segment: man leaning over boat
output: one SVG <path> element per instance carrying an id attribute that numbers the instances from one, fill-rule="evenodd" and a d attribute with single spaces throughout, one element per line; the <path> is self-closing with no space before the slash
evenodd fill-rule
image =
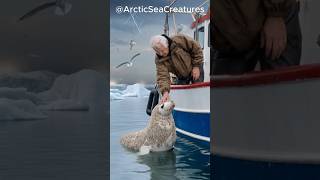
<path id="1" fill-rule="evenodd" d="M 203 82 L 204 77 L 203 66 L 203 52 L 201 47 L 198 42 L 187 36 L 181 35 L 181 34 L 170 37 L 164 35 L 157 35 L 152 37 L 150 42 L 152 47 L 156 53 L 155 60 L 157 75 L 157 83 L 159 90 L 162 95 L 161 102 L 165 102 L 169 99 L 170 87 L 171 82 L 170 77 L 170 73 L 174 74 L 177 78 L 177 84 L 187 84 L 199 82 Z"/>
<path id="2" fill-rule="evenodd" d="M 299 2 L 296 0 L 240 0 L 214 0 L 212 5 L 213 17 L 213 47 L 215 50 L 213 57 L 213 74 L 240 74 L 253 71 L 259 60 L 261 70 L 274 69 L 294 65 L 300 65 L 302 38 L 299 20 Z"/>

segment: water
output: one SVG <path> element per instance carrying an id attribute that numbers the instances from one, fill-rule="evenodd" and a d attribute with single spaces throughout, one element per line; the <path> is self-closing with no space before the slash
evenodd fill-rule
<path id="1" fill-rule="evenodd" d="M 107 141 L 106 130 L 106 112 L 102 119 L 100 112 L 70 112 L 64 111 L 62 112 L 48 112 L 48 119 L 23 121 L 19 120 L 13 121 L 0 121 L 0 179 L 3 180 L 59 180 L 63 179 L 70 180 L 106 179 L 108 167 L 106 148 Z"/>
<path id="2" fill-rule="evenodd" d="M 270 162 L 254 161 L 238 159 L 222 157 L 220 156 L 211 156 L 211 160 L 213 165 L 211 168 L 212 175 L 211 173 L 212 180 L 279 180 L 320 180 L 320 166 L 315 164 L 302 164 L 274 162 Z"/>
<path id="3" fill-rule="evenodd" d="M 166 180 L 181 179 L 185 180 L 192 179 L 210 179 L 210 152 L 208 148 L 200 146 L 185 138 L 178 138 L 173 151 L 153 153 L 141 156 L 137 155 L 137 153 L 130 152 L 123 148 L 119 142 L 121 136 L 131 131 L 140 130 L 146 126 L 148 121 L 149 117 L 145 112 L 147 102 L 147 98 L 126 98 L 125 100 L 117 101 L 111 101 L 110 104 L 110 129 L 110 162 L 111 168 L 110 170 L 111 180 L 124 180 L 122 179 L 131 180 L 160 180 L 164 179 Z"/>

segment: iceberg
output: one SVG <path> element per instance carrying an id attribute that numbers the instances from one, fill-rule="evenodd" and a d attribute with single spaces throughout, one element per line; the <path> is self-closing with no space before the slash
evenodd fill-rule
<path id="1" fill-rule="evenodd" d="M 26 120 L 39 119 L 43 119 L 47 117 L 45 114 L 38 109 L 36 105 L 29 100 L 16 100 L 4 98 L 0 98 L 0 120 Z"/>
<path id="2" fill-rule="evenodd" d="M 136 83 L 138 84 L 128 85 L 122 85 L 122 87 L 127 87 L 123 90 L 117 88 L 121 86 L 115 86 L 114 84 L 110 90 L 110 100 L 122 100 L 126 98 L 127 97 L 134 97 L 139 98 L 148 97 L 150 93 L 150 91 L 149 90 L 145 88 L 145 85 Z"/>
<path id="3" fill-rule="evenodd" d="M 110 100 L 123 100 L 124 98 L 122 93 L 110 92 Z"/>
<path id="4" fill-rule="evenodd" d="M 137 98 L 145 97 L 149 96 L 150 92 L 150 91 L 145 88 L 143 84 L 134 84 L 132 85 L 128 85 L 126 89 L 123 92 L 123 97 L 139 97 Z"/>
<path id="5" fill-rule="evenodd" d="M 43 109 L 56 110 L 88 110 L 95 107 L 103 104 L 107 98 L 105 96 L 106 87 L 105 78 L 102 74 L 98 72 L 93 70 L 88 70 L 87 69 L 68 75 L 61 75 L 56 78 L 52 86 L 49 90 L 39 93 L 38 95 L 46 104 L 40 107 Z"/>
<path id="6" fill-rule="evenodd" d="M 115 89 L 111 88 L 110 91 L 110 100 L 123 100 L 124 99 L 123 94 L 123 92 L 119 89 Z"/>
<path id="7" fill-rule="evenodd" d="M 29 92 L 28 92 L 26 88 L 16 88 L 0 87 L 0 98 L 5 98 L 15 100 L 21 100 L 26 99 L 24 100 L 29 100 L 33 103 L 35 104 L 39 104 L 41 101 L 41 100 L 35 93 Z"/>
<path id="8" fill-rule="evenodd" d="M 58 74 L 52 72 L 46 71 L 33 71 L 31 72 L 27 72 L 21 73 L 23 72 L 12 74 L 1 74 L 0 77 L 0 87 L 19 88 L 25 88 L 28 90 L 26 91 L 37 93 L 50 89 L 55 79 L 58 75 Z"/>
<path id="9" fill-rule="evenodd" d="M 110 89 L 110 93 L 117 93 L 123 95 L 123 92 L 121 90 L 117 89 Z"/>

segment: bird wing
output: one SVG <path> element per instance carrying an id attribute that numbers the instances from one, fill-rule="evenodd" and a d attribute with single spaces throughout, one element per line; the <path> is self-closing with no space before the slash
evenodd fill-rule
<path id="1" fill-rule="evenodd" d="M 134 55 L 130 60 L 132 63 L 134 59 L 135 58 L 141 54 L 142 53 L 138 53 Z"/>
<path id="2" fill-rule="evenodd" d="M 33 9 L 25 14 L 19 18 L 19 21 L 21 21 L 25 19 L 33 16 L 37 13 L 48 8 L 56 5 L 56 2 L 49 2 L 44 4 L 43 4 Z"/>
<path id="3" fill-rule="evenodd" d="M 118 68 L 126 64 L 128 64 L 128 62 L 124 62 L 120 64 L 115 67 L 116 68 Z"/>

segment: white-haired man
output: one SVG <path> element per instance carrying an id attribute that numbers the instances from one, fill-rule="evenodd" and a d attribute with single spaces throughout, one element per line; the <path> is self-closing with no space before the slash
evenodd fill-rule
<path id="1" fill-rule="evenodd" d="M 176 35 L 170 38 L 164 34 L 162 35 L 157 35 L 152 37 L 150 42 L 152 47 L 156 53 L 155 61 L 157 74 L 157 82 L 159 89 L 162 94 L 161 102 L 165 102 L 169 99 L 170 87 L 170 72 L 176 75 L 178 79 L 178 84 L 187 84 L 191 83 L 202 82 L 204 77 L 203 72 L 203 53 L 201 48 L 198 42 L 187 36 L 181 35 Z"/>

